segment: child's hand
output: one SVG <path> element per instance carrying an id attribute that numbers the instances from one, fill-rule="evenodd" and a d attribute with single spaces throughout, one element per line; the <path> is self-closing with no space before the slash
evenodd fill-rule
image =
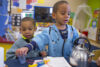
<path id="1" fill-rule="evenodd" d="M 98 66 L 99 67 L 100 67 L 100 55 L 96 62 Z"/>
<path id="2" fill-rule="evenodd" d="M 41 51 L 40 53 L 42 57 L 46 57 L 47 55 L 46 51 Z"/>
<path id="3" fill-rule="evenodd" d="M 88 59 L 88 63 L 90 63 L 92 61 L 92 57 L 89 57 Z"/>
<path id="4" fill-rule="evenodd" d="M 15 56 L 20 56 L 27 55 L 27 53 L 29 49 L 27 47 L 24 47 L 17 49 L 15 53 L 17 55 Z"/>

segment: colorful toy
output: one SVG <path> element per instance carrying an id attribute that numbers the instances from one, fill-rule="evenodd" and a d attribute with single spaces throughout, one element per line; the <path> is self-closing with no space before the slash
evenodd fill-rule
<path id="1" fill-rule="evenodd" d="M 47 63 L 51 60 L 47 59 L 44 59 L 40 61 L 35 60 L 37 61 L 33 63 L 35 64 L 30 65 L 29 63 L 28 67 L 39 67 L 45 64 L 49 64 Z"/>
<path id="2" fill-rule="evenodd" d="M 45 62 L 43 63 L 48 64 L 46 63 L 50 62 L 50 59 L 48 59 L 43 61 Z"/>
<path id="3" fill-rule="evenodd" d="M 37 64 L 30 65 L 29 63 L 28 67 L 37 67 Z"/>

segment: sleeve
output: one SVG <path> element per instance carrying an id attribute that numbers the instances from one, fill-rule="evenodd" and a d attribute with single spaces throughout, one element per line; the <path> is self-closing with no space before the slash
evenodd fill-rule
<path id="1" fill-rule="evenodd" d="M 44 49 L 47 44 L 48 46 L 49 41 L 48 32 L 50 30 L 46 29 L 42 32 L 42 33 L 38 35 L 33 39 L 36 43 L 41 51 L 42 50 Z"/>
<path id="2" fill-rule="evenodd" d="M 74 42 L 79 36 L 78 30 L 74 27 L 72 27 L 73 29 L 73 41 L 72 39 L 73 43 L 74 43 Z"/>
<path id="3" fill-rule="evenodd" d="M 29 48 L 29 52 L 31 49 L 39 48 L 40 52 L 41 51 L 45 48 L 45 44 L 46 46 L 49 42 L 48 32 L 48 28 L 44 30 L 43 30 L 40 34 L 36 35 L 29 44 L 28 44 L 25 46 Z"/>
<path id="4" fill-rule="evenodd" d="M 15 53 L 16 49 L 18 49 L 17 45 L 15 44 L 17 43 L 14 43 L 11 48 L 7 51 L 6 56 L 7 61 L 8 60 L 12 59 L 16 59 Z"/>

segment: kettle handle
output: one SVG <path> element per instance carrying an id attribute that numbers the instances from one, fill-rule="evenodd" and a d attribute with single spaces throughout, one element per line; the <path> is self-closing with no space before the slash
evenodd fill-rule
<path id="1" fill-rule="evenodd" d="M 89 40 L 85 37 L 80 37 L 78 38 L 74 41 L 74 46 L 77 46 L 78 44 L 79 39 L 83 39 L 87 41 L 89 46 L 88 47 L 89 52 L 91 48 L 91 44 Z"/>

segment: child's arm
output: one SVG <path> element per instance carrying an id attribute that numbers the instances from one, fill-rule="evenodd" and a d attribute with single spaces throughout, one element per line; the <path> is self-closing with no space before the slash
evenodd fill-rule
<path id="1" fill-rule="evenodd" d="M 38 47 L 36 43 L 34 42 L 36 41 L 32 41 L 25 46 L 21 48 L 18 48 L 15 53 L 17 57 L 18 56 L 27 55 L 27 53 L 33 49 L 36 50 L 34 49 L 38 49 Z"/>
<path id="2" fill-rule="evenodd" d="M 6 56 L 7 61 L 8 60 L 12 59 L 16 59 L 16 57 L 15 53 L 16 49 L 18 49 L 17 45 L 15 44 L 17 43 L 14 43 L 11 48 L 7 51 Z"/>
<path id="3" fill-rule="evenodd" d="M 27 52 L 30 50 L 26 47 L 22 47 L 22 48 L 17 49 L 15 53 L 17 57 L 18 56 L 27 55 Z"/>
<path id="4" fill-rule="evenodd" d="M 44 30 L 43 32 L 38 35 L 34 37 L 33 41 L 32 41 L 29 43 L 24 47 L 19 49 L 16 53 L 18 56 L 18 54 L 22 55 L 22 54 L 26 55 L 28 51 L 32 50 L 33 49 L 39 49 L 41 52 L 42 48 L 43 50 L 46 44 L 47 45 L 49 42 L 48 35 L 47 31 L 49 30 Z"/>
<path id="5" fill-rule="evenodd" d="M 72 41 L 74 44 L 74 42 L 80 35 L 79 31 L 74 27 L 72 27 L 73 29 L 72 28 L 73 33 L 72 31 L 73 37 Z"/>

